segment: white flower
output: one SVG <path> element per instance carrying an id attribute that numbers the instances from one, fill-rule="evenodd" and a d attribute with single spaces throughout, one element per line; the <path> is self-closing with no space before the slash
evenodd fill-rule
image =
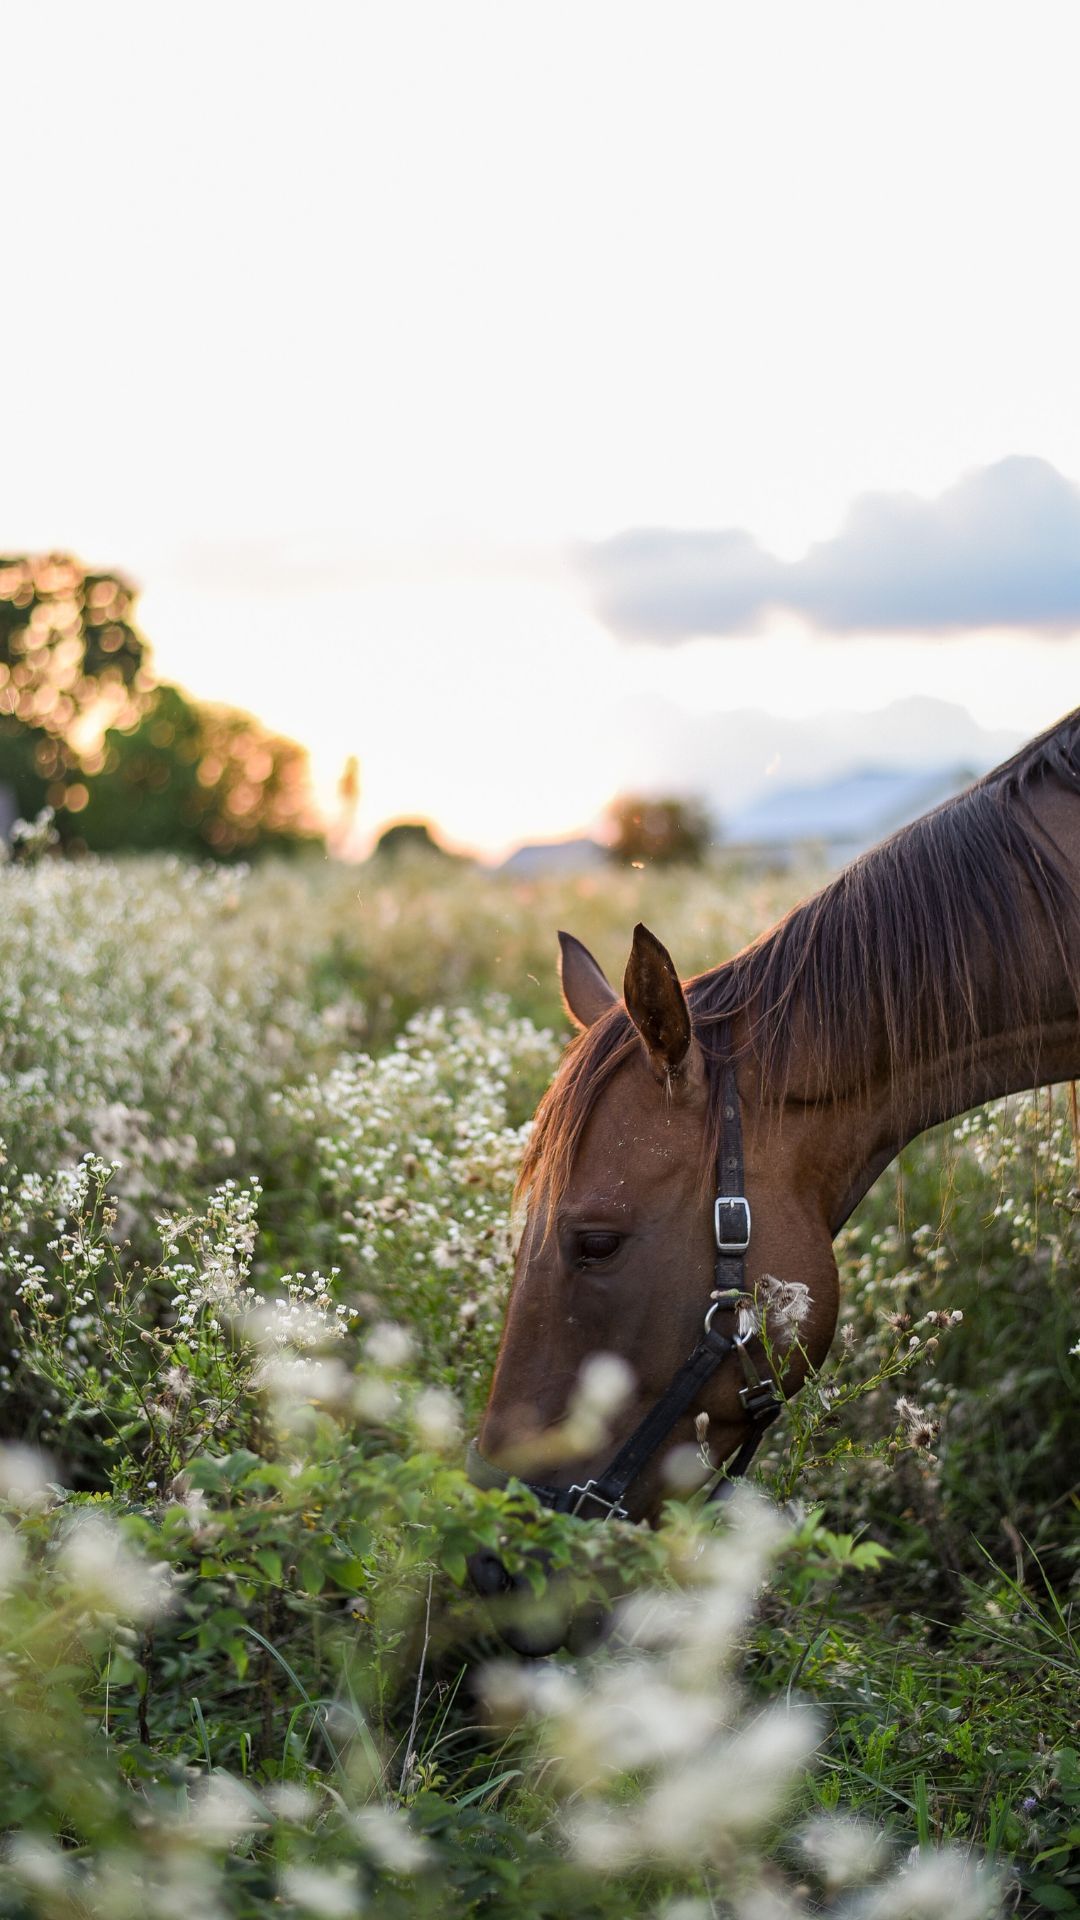
<path id="1" fill-rule="evenodd" d="M 355 1868 L 345 1866 L 330 1870 L 307 1864 L 296 1864 L 283 1868 L 280 1877 L 280 1886 L 283 1897 L 306 1913 L 318 1916 L 320 1920 L 351 1920 L 362 1910 Z"/>
<path id="2" fill-rule="evenodd" d="M 587 1456 L 605 1443 L 610 1434 L 612 1423 L 633 1392 L 635 1377 L 627 1362 L 616 1354 L 600 1352 L 589 1356 L 582 1366 L 569 1401 L 566 1419 L 554 1444 L 559 1455 L 569 1458 Z"/>
<path id="3" fill-rule="evenodd" d="M 62 1894 L 69 1883 L 70 1868 L 60 1848 L 53 1842 L 40 1836 L 23 1833 L 11 1833 L 4 1842 L 4 1859 L 11 1872 L 27 1887 L 44 1894 Z"/>
<path id="4" fill-rule="evenodd" d="M 430 1387 L 422 1390 L 413 1402 L 412 1416 L 417 1435 L 422 1445 L 441 1452 L 453 1447 L 461 1437 L 462 1425 L 460 1408 L 454 1396 L 444 1388 Z"/>
<path id="5" fill-rule="evenodd" d="M 351 1378 L 344 1366 L 335 1360 L 315 1359 L 303 1354 L 277 1352 L 259 1364 L 252 1376 L 251 1387 L 266 1392 L 273 1402 L 277 1414 L 284 1416 L 289 1407 L 317 1404 L 334 1407 L 345 1403 L 350 1394 Z"/>
<path id="6" fill-rule="evenodd" d="M 803 1323 L 811 1306 L 810 1289 L 803 1283 L 786 1281 L 771 1274 L 764 1274 L 757 1288 L 757 1300 L 765 1311 L 767 1325 L 771 1335 L 782 1342 L 788 1341 Z"/>
<path id="7" fill-rule="evenodd" d="M 304 1824 L 313 1818 L 317 1812 L 319 1803 L 317 1797 L 297 1782 L 285 1781 L 267 1788 L 262 1797 L 278 1819 L 295 1824 Z"/>
<path id="8" fill-rule="evenodd" d="M 793 1787 L 795 1774 L 809 1759 L 821 1731 L 815 1718 L 802 1709 L 771 1708 L 749 1726 L 666 1772 L 641 1804 L 621 1816 L 600 1820 L 587 1816 L 571 1824 L 574 1851 L 594 1865 L 614 1865 L 652 1858 L 690 1864 L 697 1862 L 729 1863 L 754 1834 L 768 1825 Z"/>
<path id="9" fill-rule="evenodd" d="M 939 1431 L 939 1423 L 915 1403 L 903 1397 L 897 1397 L 896 1411 L 903 1425 L 909 1445 L 919 1449 L 928 1450 L 936 1439 Z"/>
<path id="10" fill-rule="evenodd" d="M 630 1770 L 672 1760 L 696 1750 L 716 1731 L 719 1703 L 713 1689 L 693 1693 L 671 1685 L 648 1662 L 636 1661 L 613 1667 L 602 1674 L 586 1698 L 562 1715 L 552 1738 L 562 1765 L 583 1783 L 600 1774 Z"/>
<path id="11" fill-rule="evenodd" d="M 166 1611 L 171 1603 L 173 1584 L 171 1571 L 164 1563 L 152 1562 L 131 1551 L 113 1522 L 101 1513 L 88 1511 L 81 1513 L 65 1534 L 58 1555 L 58 1565 L 88 1611 L 105 1616 L 136 1621 L 153 1619 Z"/>
<path id="12" fill-rule="evenodd" d="M 488 1664 L 479 1675 L 480 1689 L 488 1710 L 500 1724 L 512 1724 L 529 1714 L 544 1716 L 569 1715 L 583 1700 L 583 1692 L 568 1668 L 539 1663 L 527 1665 L 508 1661 L 496 1661 Z"/>
<path id="13" fill-rule="evenodd" d="M 413 1831 L 405 1814 L 387 1807 L 372 1806 L 353 1816 L 351 1824 L 358 1837 L 378 1864 L 393 1872 L 407 1874 L 418 1871 L 430 1862 L 432 1855 L 428 1843 Z"/>
<path id="14" fill-rule="evenodd" d="M 382 1322 L 372 1328 L 365 1339 L 364 1346 L 365 1353 L 374 1365 L 387 1370 L 395 1370 L 405 1367 L 412 1356 L 414 1343 L 412 1336 L 406 1328 L 391 1322 Z"/>
<path id="15" fill-rule="evenodd" d="M 580 1371 L 577 1384 L 580 1408 L 608 1422 L 619 1413 L 633 1391 L 635 1383 L 634 1371 L 622 1357 L 613 1353 L 600 1352 L 587 1357 Z"/>
<path id="16" fill-rule="evenodd" d="M 600 1873 L 617 1871 L 635 1857 L 632 1831 L 628 1821 L 609 1812 L 586 1812 L 575 1817 L 567 1824 L 573 1852 L 583 1864 Z"/>
<path id="17" fill-rule="evenodd" d="M 697 1444 L 686 1444 L 672 1448 L 659 1463 L 664 1485 L 677 1495 L 685 1495 L 697 1489 L 716 1471 L 709 1452 L 706 1427 L 706 1438 Z M 702 1413 L 695 1421 L 696 1429 L 699 1421 L 708 1421 L 708 1415 Z"/>
<path id="18" fill-rule="evenodd" d="M 885 1845 L 884 1836 L 863 1821 L 837 1816 L 822 1816 L 811 1823 L 801 1834 L 802 1848 L 808 1860 L 831 1889 L 861 1883 L 872 1878 L 881 1868 Z"/>
<path id="19" fill-rule="evenodd" d="M 737 1895 L 734 1905 L 735 1920 L 810 1920 L 811 1911 L 796 1899 L 790 1898 L 777 1886 L 754 1883 Z M 669 1920 L 669 1916 L 665 1915 L 663 1920 Z"/>
<path id="20" fill-rule="evenodd" d="M 225 1771 L 215 1771 L 205 1778 L 192 1798 L 189 1810 L 189 1819 L 201 1838 L 211 1845 L 232 1846 L 238 1839 L 267 1826 L 267 1811 L 256 1794 L 241 1781 Z"/>
<path id="21" fill-rule="evenodd" d="M 13 1506 L 23 1510 L 29 1510 L 47 1503 L 51 1497 L 48 1484 L 48 1465 L 44 1456 L 35 1449 L 19 1444 L 1 1444 L 0 1449 L 0 1499 L 5 1499 Z"/>
<path id="22" fill-rule="evenodd" d="M 674 1647 L 684 1634 L 696 1604 L 694 1595 L 689 1592 L 658 1592 L 645 1589 L 631 1594 L 617 1603 L 615 1613 L 621 1639 L 632 1645 L 651 1648 Z"/>
<path id="23" fill-rule="evenodd" d="M 940 1850 L 922 1854 L 886 1883 L 866 1892 L 850 1910 L 852 1920 L 990 1920 L 1000 1912 L 1001 1886 L 996 1876 L 980 1863 L 954 1850 Z"/>
<path id="24" fill-rule="evenodd" d="M 380 1378 L 368 1377 L 357 1380 L 352 1395 L 352 1408 L 358 1418 L 373 1425 L 382 1425 L 391 1420 L 400 1405 L 400 1395 L 390 1382 Z"/>

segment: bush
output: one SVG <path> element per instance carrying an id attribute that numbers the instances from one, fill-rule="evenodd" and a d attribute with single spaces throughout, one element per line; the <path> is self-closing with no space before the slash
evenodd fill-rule
<path id="1" fill-rule="evenodd" d="M 1080 1782 L 1073 1723 L 1077 1661 L 1068 1605 L 1077 1570 L 1068 1437 L 1075 1389 L 1075 1197 L 1067 1112 L 1027 1098 L 967 1119 L 908 1150 L 899 1177 L 870 1196 L 843 1238 L 844 1318 L 834 1364 L 792 1405 L 761 1470 L 762 1494 L 719 1515 L 675 1503 L 660 1531 L 586 1526 L 466 1482 L 457 1463 L 485 1392 L 509 1270 L 506 1206 L 525 1126 L 558 1054 L 540 953 L 569 903 L 602 946 L 637 909 L 634 875 L 530 889 L 472 873 L 410 872 L 394 885 L 342 872 L 202 873 L 175 863 L 45 864 L 0 873 L 5 1008 L 0 1071 L 0 1293 L 10 1334 L 0 1557 L 0 1910 L 16 1915 L 342 1914 L 366 1905 L 390 1914 L 972 1914 L 995 1912 L 1000 1896 L 978 1855 L 996 1853 L 1021 1912 L 1076 1911 Z M 485 1544 L 529 1581 L 524 1605 L 615 1614 L 616 1634 L 591 1653 L 509 1668 L 467 1583 L 466 1560 Z M 656 918 L 687 965 L 710 963 L 765 915 L 762 899 L 718 873 L 655 888 Z M 472 1003 L 442 1010 L 451 985 Z"/>
<path id="2" fill-rule="evenodd" d="M 616 799 L 609 808 L 610 843 L 609 850 L 614 860 L 640 866 L 650 863 L 659 865 L 696 864 L 701 862 L 715 836 L 715 829 L 708 811 L 701 802 L 693 798 L 628 795 Z"/>

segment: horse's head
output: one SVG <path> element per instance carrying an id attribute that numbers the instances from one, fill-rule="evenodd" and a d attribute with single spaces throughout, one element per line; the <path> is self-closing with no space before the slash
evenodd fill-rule
<path id="1" fill-rule="evenodd" d="M 667 1388 L 699 1341 L 714 1284 L 716 1156 L 723 1134 L 724 1062 L 716 1048 L 718 1034 L 736 1046 L 747 1199 L 753 1223 L 745 1267 L 745 1288 L 759 1296 L 777 1281 L 805 1287 L 805 1312 L 783 1364 L 784 1392 L 790 1393 L 826 1354 L 837 1316 L 837 1281 L 821 1160 L 822 1117 L 804 1102 L 763 1101 L 745 1024 L 698 1022 L 666 949 L 643 927 L 637 928 L 620 1000 L 585 947 L 561 935 L 563 996 L 579 1033 L 538 1113 L 518 1198 L 524 1217 L 501 1349 L 478 1444 L 482 1461 L 549 1487 L 568 1488 L 597 1477 Z M 625 1496 L 631 1517 L 654 1519 L 672 1486 L 672 1467 L 684 1465 L 704 1436 L 715 1466 L 727 1460 L 751 1431 L 739 1390 L 746 1384 L 735 1354 L 720 1364 L 656 1447 Z M 627 1393 L 614 1419 L 588 1439 L 580 1417 L 568 1418 L 587 1361 L 602 1353 L 624 1361 Z"/>

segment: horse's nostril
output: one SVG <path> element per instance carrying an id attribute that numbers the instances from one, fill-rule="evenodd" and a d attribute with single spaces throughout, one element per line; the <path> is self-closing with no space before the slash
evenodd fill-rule
<path id="1" fill-rule="evenodd" d="M 511 1574 L 493 1550 L 480 1548 L 467 1562 L 472 1585 L 482 1597 L 499 1603 L 492 1611 L 492 1623 L 504 1643 L 513 1651 L 531 1659 L 546 1656 L 565 1646 L 577 1654 L 592 1650 L 603 1640 L 610 1626 L 610 1618 L 599 1606 L 575 1611 L 570 1591 L 563 1578 L 549 1576 L 545 1591 L 537 1596 L 524 1576 Z M 545 1556 L 536 1555 L 542 1564 L 547 1568 Z"/>
<path id="2" fill-rule="evenodd" d="M 612 1630 L 612 1616 L 603 1606 L 593 1605 L 578 1611 L 571 1616 L 567 1629 L 564 1644 L 572 1655 L 579 1656 L 592 1653 L 607 1640 Z"/>
<path id="3" fill-rule="evenodd" d="M 564 1644 L 568 1620 L 567 1608 L 561 1596 L 550 1588 L 541 1596 L 534 1595 L 525 1577 L 512 1575 L 492 1549 L 480 1549 L 467 1562 L 473 1586 L 481 1596 L 496 1603 L 492 1613 L 492 1623 L 499 1636 L 512 1651 L 531 1658 L 543 1657 L 555 1651 Z"/>
<path id="4" fill-rule="evenodd" d="M 482 1596 L 489 1598 L 512 1592 L 514 1585 L 512 1577 L 492 1549 L 483 1548 L 471 1556 L 468 1562 L 468 1570 L 474 1587 Z"/>

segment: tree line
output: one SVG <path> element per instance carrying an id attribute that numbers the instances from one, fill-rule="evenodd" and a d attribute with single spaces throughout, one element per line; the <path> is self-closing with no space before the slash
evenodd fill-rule
<path id="1" fill-rule="evenodd" d="M 51 806 L 61 842 L 71 850 L 107 852 L 156 848 L 226 860 L 320 844 L 322 837 L 311 793 L 307 751 L 236 708 L 200 702 L 153 673 L 148 644 L 136 625 L 136 588 L 119 573 L 89 570 L 70 554 L 0 557 L 0 785 L 16 815 L 29 819 Z"/>

